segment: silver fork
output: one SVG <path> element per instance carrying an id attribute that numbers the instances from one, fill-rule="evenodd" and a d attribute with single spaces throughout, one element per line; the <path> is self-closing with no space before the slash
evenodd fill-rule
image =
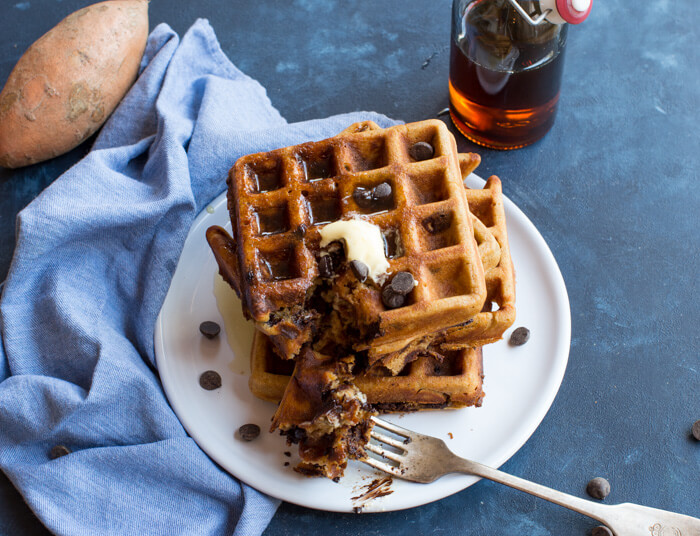
<path id="1" fill-rule="evenodd" d="M 700 536 L 700 519 L 676 513 L 629 503 L 614 505 L 601 504 L 583 499 L 522 479 L 473 461 L 454 455 L 442 440 L 405 429 L 373 416 L 375 426 L 370 436 L 378 443 L 369 442 L 366 449 L 393 462 L 389 463 L 370 457 L 363 461 L 370 466 L 402 479 L 422 483 L 429 483 L 448 473 L 465 473 L 488 479 L 531 494 L 595 519 L 607 526 L 617 536 Z M 377 428 L 394 433 L 399 439 L 380 433 Z M 388 449 L 380 444 L 392 447 Z"/>

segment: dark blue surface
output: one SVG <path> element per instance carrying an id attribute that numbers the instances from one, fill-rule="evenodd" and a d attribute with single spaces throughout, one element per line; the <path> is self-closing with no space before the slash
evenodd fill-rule
<path id="1" fill-rule="evenodd" d="M 642 2 L 597 0 L 589 21 L 570 31 L 559 115 L 552 131 L 538 144 L 511 153 L 480 149 L 460 139 L 460 147 L 481 153 L 480 175 L 498 174 L 503 180 L 505 193 L 523 209 L 544 236 L 557 259 L 569 291 L 573 326 L 571 356 L 561 389 L 546 419 L 525 446 L 502 469 L 583 497 L 588 479 L 604 475 L 613 485 L 607 502 L 634 502 L 700 516 L 700 443 L 690 437 L 690 425 L 700 417 L 700 306 L 698 301 L 700 264 L 700 135 L 700 82 L 696 2 L 692 0 Z M 151 27 L 163 20 L 182 34 L 198 16 L 209 18 L 225 51 L 236 65 L 265 86 L 274 105 L 290 122 L 354 110 L 374 110 L 407 121 L 429 118 L 447 105 L 447 85 L 450 2 L 305 0 L 269 2 L 155 0 L 150 5 Z M 265 535 L 317 534 L 378 535 L 433 534 L 519 534 L 536 536 L 586 534 L 596 522 L 491 482 L 481 482 L 457 495 L 410 511 L 360 516 L 316 512 L 284 503 Z M 0 81 L 4 81 L 22 52 L 62 17 L 88 3 L 72 0 L 9 0 L 0 19 Z M 45 164 L 14 171 L 0 169 L 0 280 L 7 274 L 14 245 L 15 214 L 90 147 L 86 145 Z M 46 533 L 7 480 L 0 476 L 0 534 L 41 534 Z"/>

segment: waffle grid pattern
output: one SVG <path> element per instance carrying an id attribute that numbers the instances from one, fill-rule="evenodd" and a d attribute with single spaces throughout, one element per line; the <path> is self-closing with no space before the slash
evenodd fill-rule
<path id="1" fill-rule="evenodd" d="M 390 272 L 411 271 L 418 282 L 402 308 L 380 312 L 380 319 L 383 335 L 378 342 L 429 332 L 468 320 L 481 309 L 486 292 L 461 178 L 454 139 L 441 121 L 426 121 L 421 123 L 376 130 L 369 128 L 342 133 L 334 138 L 247 156 L 239 159 L 229 175 L 229 210 L 238 222 L 235 227 L 242 281 L 251 314 L 255 320 L 266 321 L 272 311 L 302 302 L 318 271 L 316 255 L 319 250 L 319 226 L 340 219 L 361 217 L 379 226 L 388 245 Z M 370 189 L 385 181 L 392 186 L 391 200 L 376 211 L 359 206 L 352 194 L 357 189 Z M 428 141 L 436 151 L 432 159 L 416 162 L 409 156 L 409 147 L 419 141 Z M 428 223 L 437 213 L 450 223 L 438 232 L 431 232 Z"/>
<path id="2" fill-rule="evenodd" d="M 468 345 L 479 346 L 498 341 L 515 320 L 515 274 L 508 242 L 501 181 L 497 176 L 490 176 L 483 189 L 467 189 L 467 197 L 471 213 L 483 223 L 496 240 L 500 248 L 500 257 L 497 265 L 486 270 L 485 277 L 487 292 L 486 302 L 494 310 L 485 310 L 476 315 L 470 324 L 449 330 L 440 349 L 447 351 Z"/>

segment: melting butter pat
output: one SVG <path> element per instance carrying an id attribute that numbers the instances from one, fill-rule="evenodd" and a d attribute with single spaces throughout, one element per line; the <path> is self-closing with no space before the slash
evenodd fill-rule
<path id="1" fill-rule="evenodd" d="M 320 247 L 324 247 L 336 240 L 343 240 L 345 244 L 345 251 L 348 262 L 356 260 L 365 264 L 369 270 L 369 275 L 374 281 L 378 281 L 390 268 L 384 252 L 384 242 L 379 227 L 367 221 L 359 219 L 338 220 L 320 229 L 321 239 Z"/>

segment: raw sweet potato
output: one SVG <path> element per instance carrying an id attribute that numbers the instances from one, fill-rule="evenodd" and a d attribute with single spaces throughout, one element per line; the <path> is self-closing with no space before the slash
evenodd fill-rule
<path id="1" fill-rule="evenodd" d="M 71 14 L 38 40 L 24 53 L 11 73 L 0 95 L 0 166 L 14 168 L 36 163 L 62 154 L 77 146 L 96 131 L 110 115 L 136 78 L 148 35 L 148 2 L 144 0 L 111 0 L 88 6 Z"/>

